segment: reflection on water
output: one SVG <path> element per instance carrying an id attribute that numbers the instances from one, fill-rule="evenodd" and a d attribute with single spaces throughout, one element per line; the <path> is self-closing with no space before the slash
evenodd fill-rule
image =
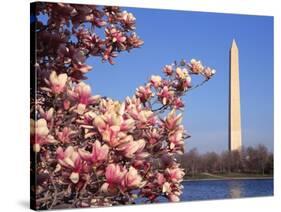
<path id="1" fill-rule="evenodd" d="M 230 192 L 230 198 L 240 198 L 241 196 L 241 192 L 242 186 L 240 181 L 237 181 L 230 183 L 229 194 Z"/>
<path id="2" fill-rule="evenodd" d="M 181 197 L 181 201 L 209 200 L 221 199 L 232 198 L 255 197 L 262 196 L 273 196 L 273 179 L 241 179 L 239 180 L 213 180 L 191 181 L 184 181 L 183 184 L 184 188 Z M 165 197 L 158 198 L 159 202 L 168 202 Z M 144 203 L 144 199 L 140 198 L 136 201 L 137 204 Z"/>
<path id="3" fill-rule="evenodd" d="M 242 179 L 240 180 L 215 180 L 193 181 L 187 181 L 183 182 L 184 188 L 183 193 L 181 197 L 181 201 L 205 200 L 217 199 L 234 198 L 250 197 L 267 196 L 273 196 L 273 179 Z"/>

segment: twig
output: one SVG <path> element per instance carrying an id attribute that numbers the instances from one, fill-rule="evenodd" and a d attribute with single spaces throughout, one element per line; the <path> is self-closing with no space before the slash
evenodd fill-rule
<path id="1" fill-rule="evenodd" d="M 53 208 L 54 204 L 55 205 L 57 201 L 57 194 L 58 194 L 56 186 L 53 180 L 53 178 L 54 177 L 50 176 L 51 182 L 54 188 L 54 192 L 55 190 L 54 194 L 54 198 L 50 207 L 50 209 Z"/>
<path id="2" fill-rule="evenodd" d="M 201 86 L 206 83 L 209 79 L 207 79 L 205 80 L 199 84 L 195 85 L 197 86 L 192 87 L 186 91 L 190 91 Z"/>
<path id="3" fill-rule="evenodd" d="M 45 196 L 47 197 L 40 198 L 36 200 L 36 202 L 41 203 L 41 202 L 45 202 L 47 200 L 53 199 L 53 196 Z M 64 194 L 64 191 L 57 193 L 57 195 L 61 195 Z"/>

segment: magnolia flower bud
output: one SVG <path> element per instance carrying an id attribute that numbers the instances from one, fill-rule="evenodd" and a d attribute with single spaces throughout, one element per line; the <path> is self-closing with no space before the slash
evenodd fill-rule
<path id="1" fill-rule="evenodd" d="M 104 193 L 108 193 L 108 189 L 109 185 L 108 183 L 103 183 L 102 187 L 101 185 L 100 191 Z"/>
<path id="2" fill-rule="evenodd" d="M 74 184 L 78 183 L 79 179 L 79 173 L 76 172 L 72 172 L 69 178 Z"/>

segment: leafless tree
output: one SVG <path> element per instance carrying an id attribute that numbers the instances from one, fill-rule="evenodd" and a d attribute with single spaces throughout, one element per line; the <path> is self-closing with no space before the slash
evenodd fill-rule
<path id="1" fill-rule="evenodd" d="M 225 151 L 219 154 L 214 152 L 209 152 L 202 154 L 199 153 L 197 149 L 192 149 L 180 157 L 179 160 L 186 172 L 186 176 L 191 176 L 193 177 L 201 173 L 205 172 L 215 174 L 239 173 L 252 174 L 263 174 L 261 175 L 269 174 L 273 174 L 273 153 L 269 152 L 266 146 L 262 145 L 259 145 L 255 147 L 250 146 L 246 148 L 242 147 L 241 151 L 236 151 L 228 152 L 230 151 Z"/>

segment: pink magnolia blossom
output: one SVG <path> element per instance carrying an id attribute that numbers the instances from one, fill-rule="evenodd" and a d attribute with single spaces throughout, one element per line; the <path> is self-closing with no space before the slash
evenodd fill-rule
<path id="1" fill-rule="evenodd" d="M 128 140 L 125 142 L 124 142 L 117 147 L 117 150 L 122 152 L 126 158 L 132 158 L 136 152 L 139 152 L 143 150 L 145 146 L 146 143 L 144 139 L 139 139 L 141 140 L 134 141 L 132 136 L 131 135 L 127 136 Z"/>
<path id="2" fill-rule="evenodd" d="M 142 105 L 141 107 L 141 102 L 139 98 L 136 98 L 135 96 L 132 98 L 127 97 L 126 100 L 126 112 L 135 120 L 139 120 L 140 118 L 140 114 L 143 110 Z"/>
<path id="3" fill-rule="evenodd" d="M 89 111 L 85 113 L 84 112 L 83 116 L 79 117 L 82 119 L 78 120 L 77 121 L 77 122 L 91 128 L 93 127 L 91 126 L 94 120 L 97 116 L 97 114 L 96 113 L 92 111 Z"/>
<path id="4" fill-rule="evenodd" d="M 65 73 L 57 75 L 56 71 L 52 71 L 49 77 L 49 81 L 47 81 L 50 87 L 52 93 L 53 92 L 55 94 L 59 94 L 63 92 L 64 91 L 68 76 Z"/>
<path id="5" fill-rule="evenodd" d="M 129 118 L 125 120 L 121 123 L 120 127 L 120 131 L 129 131 L 134 129 L 135 127 L 135 121 L 131 118 Z"/>
<path id="6" fill-rule="evenodd" d="M 133 14 L 126 11 L 123 11 L 121 15 L 121 19 L 123 24 L 130 29 L 135 29 L 135 21 L 136 19 Z"/>
<path id="7" fill-rule="evenodd" d="M 76 152 L 72 146 L 70 146 L 66 148 L 64 152 L 61 147 L 58 147 L 57 151 L 56 151 L 59 164 L 63 166 L 64 167 L 68 168 L 72 171 L 69 177 L 69 178 L 74 184 L 78 183 L 79 179 L 79 174 L 82 172 L 83 166 L 81 159 L 77 151 Z"/>
<path id="8" fill-rule="evenodd" d="M 211 67 L 208 67 L 203 70 L 204 76 L 208 79 L 209 79 L 217 72 L 215 70 L 210 68 Z"/>
<path id="9" fill-rule="evenodd" d="M 122 130 L 124 130 L 128 127 L 129 129 L 132 125 L 131 120 L 127 120 L 128 118 L 125 120 L 123 117 L 125 105 L 118 102 L 105 102 L 102 100 L 101 102 L 103 109 L 105 113 L 101 115 L 96 116 L 94 122 L 95 126 L 99 129 L 100 132 L 104 131 L 107 128 L 113 126 L 117 126 L 121 128 L 121 124 L 122 126 Z"/>
<path id="10" fill-rule="evenodd" d="M 183 126 L 181 125 L 177 130 L 170 133 L 169 132 L 168 139 L 168 140 L 170 144 L 170 148 L 173 149 L 177 146 L 179 145 L 183 145 L 184 144 L 183 135 Z"/>
<path id="11" fill-rule="evenodd" d="M 32 119 L 30 121 L 30 126 L 31 142 L 33 145 L 33 151 L 35 152 L 39 152 L 41 148 L 41 146 L 48 143 L 52 143 L 56 142 L 53 137 L 54 136 L 49 135 L 49 131 L 46 120 L 42 118 L 36 121 Z"/>
<path id="12" fill-rule="evenodd" d="M 72 146 L 68 146 L 64 151 L 62 147 L 58 147 L 56 152 L 57 154 L 57 158 L 59 162 L 62 166 L 64 166 L 68 168 L 75 168 L 81 161 L 80 157 L 78 153 L 79 152 L 76 152 Z"/>
<path id="13" fill-rule="evenodd" d="M 151 92 L 150 85 L 148 84 L 144 87 L 145 86 L 140 86 L 140 87 L 136 89 L 136 95 L 139 99 L 140 97 L 141 102 L 145 102 L 150 99 L 152 95 L 152 90 Z"/>
<path id="14" fill-rule="evenodd" d="M 140 188 L 138 187 L 143 186 L 142 178 L 138 173 L 138 172 L 135 168 L 131 166 L 129 169 L 129 170 L 125 175 L 122 182 L 123 187 L 134 188 Z"/>
<path id="15" fill-rule="evenodd" d="M 92 34 L 87 30 L 81 27 L 76 32 L 77 37 L 82 41 L 83 45 L 85 45 L 86 48 L 90 48 L 91 49 L 95 48 L 95 46 L 101 47 L 102 46 L 102 42 L 98 35 L 94 33 Z"/>
<path id="16" fill-rule="evenodd" d="M 162 78 L 160 76 L 156 75 L 152 75 L 150 81 L 155 88 L 159 87 L 160 86 L 162 82 Z"/>
<path id="17" fill-rule="evenodd" d="M 156 181 L 158 185 L 163 185 L 166 181 L 166 180 L 163 174 L 158 172 L 156 175 Z"/>
<path id="18" fill-rule="evenodd" d="M 184 92 L 188 90 L 188 89 L 192 87 L 191 84 L 191 78 L 189 75 L 184 79 L 179 81 L 177 85 L 177 89 L 180 91 L 184 91 Z"/>
<path id="19" fill-rule="evenodd" d="M 104 116 L 100 115 L 99 115 L 95 117 L 93 122 L 96 127 L 97 127 L 100 132 L 102 132 L 106 130 L 107 126 L 107 124 Z"/>
<path id="20" fill-rule="evenodd" d="M 106 178 L 106 182 L 112 185 L 120 185 L 124 177 L 127 172 L 128 171 L 119 165 L 117 164 L 109 164 L 106 168 L 105 176 Z"/>
<path id="21" fill-rule="evenodd" d="M 135 32 L 132 32 L 134 33 L 130 33 L 132 34 L 128 36 L 127 39 L 129 46 L 134 48 L 138 48 L 144 44 L 144 41 L 139 38 Z"/>
<path id="22" fill-rule="evenodd" d="M 193 74 L 197 74 L 201 73 L 204 69 L 204 67 L 201 63 L 201 61 L 198 61 L 194 59 L 191 59 L 189 66 L 191 71 Z"/>
<path id="23" fill-rule="evenodd" d="M 177 128 L 177 126 L 179 126 L 181 122 L 182 118 L 182 114 L 180 114 L 176 115 L 176 111 L 174 110 L 173 110 L 166 116 L 168 117 L 164 120 L 166 121 L 164 122 L 167 129 L 172 130 Z"/>
<path id="24" fill-rule="evenodd" d="M 117 57 L 118 54 L 113 50 L 112 46 L 108 47 L 104 50 L 104 51 L 102 55 L 103 55 L 102 59 L 104 60 L 102 61 L 109 61 L 110 64 L 114 64 L 113 58 Z"/>
<path id="25" fill-rule="evenodd" d="M 172 181 L 173 182 L 177 183 L 182 181 L 183 179 L 184 174 L 183 169 L 177 167 L 173 167 L 171 168 L 167 168 L 166 171 L 165 171 L 168 177 L 168 179 Z"/>
<path id="26" fill-rule="evenodd" d="M 146 132 L 147 139 L 150 144 L 154 144 L 160 141 L 161 137 L 161 135 L 160 131 L 154 128 L 155 129 L 151 129 L 151 130 Z"/>
<path id="27" fill-rule="evenodd" d="M 154 124 L 156 123 L 156 119 L 155 115 L 152 111 L 148 110 L 143 110 L 138 114 L 137 118 L 140 122 L 138 126 L 138 127 L 142 128 L 146 126 L 147 125 Z"/>
<path id="28" fill-rule="evenodd" d="M 87 105 L 90 104 L 95 103 L 99 98 L 99 96 L 92 96 L 91 94 L 91 90 L 90 86 L 84 83 L 85 82 L 81 82 L 73 89 L 75 90 L 69 90 L 68 92 L 69 96 L 77 101 L 78 101 L 77 112 L 79 114 L 83 114 L 85 110 Z"/>
<path id="29" fill-rule="evenodd" d="M 46 120 L 47 121 L 51 121 L 51 120 L 53 117 L 54 112 L 54 108 L 52 106 L 48 111 L 44 111 L 42 107 L 39 108 L 40 116 Z"/>
<path id="30" fill-rule="evenodd" d="M 164 86 L 163 89 L 162 88 L 158 94 L 158 96 L 161 100 L 163 105 L 166 105 L 170 103 L 171 102 L 174 95 L 174 93 L 171 89 L 170 91 L 168 86 Z"/>
<path id="31" fill-rule="evenodd" d="M 191 78 L 186 68 L 179 68 L 179 66 L 176 70 L 176 76 L 179 80 L 178 85 L 178 89 L 182 91 L 186 91 L 187 89 L 191 87 Z"/>
<path id="32" fill-rule="evenodd" d="M 184 104 L 181 98 L 180 97 L 176 97 L 175 99 L 174 97 L 172 104 L 174 107 L 174 108 L 178 109 L 184 107 Z"/>
<path id="33" fill-rule="evenodd" d="M 165 65 L 163 69 L 163 72 L 167 75 L 169 76 L 173 74 L 173 69 L 172 65 Z"/>
<path id="34" fill-rule="evenodd" d="M 92 147 L 92 151 L 91 153 L 83 149 L 79 149 L 78 151 L 82 159 L 89 161 L 94 164 L 106 161 L 108 157 L 109 149 L 109 148 L 106 144 L 102 145 L 101 145 L 100 141 L 97 140 L 93 143 Z"/>
<path id="35" fill-rule="evenodd" d="M 133 14 L 126 11 L 123 11 L 121 15 L 122 20 L 132 22 L 134 22 L 136 19 Z"/>
<path id="36" fill-rule="evenodd" d="M 112 104 L 110 105 L 106 105 L 108 111 L 103 115 L 96 116 L 94 120 L 94 125 L 98 130 L 101 135 L 103 140 L 108 143 L 111 147 L 115 147 L 120 144 L 125 142 L 126 134 L 124 133 L 134 129 L 135 127 L 135 121 L 131 118 L 127 117 L 127 119 L 124 119 L 122 115 L 124 113 L 125 105 Z"/>
<path id="37" fill-rule="evenodd" d="M 189 78 L 189 75 L 187 69 L 183 68 L 183 69 L 178 67 L 177 69 L 176 67 L 176 74 L 179 79 L 183 80 L 187 78 L 188 76 Z"/>
<path id="38" fill-rule="evenodd" d="M 120 132 L 120 127 L 118 126 L 110 126 L 112 127 L 107 127 L 105 130 L 101 132 L 102 138 L 105 141 L 112 147 L 116 147 L 120 142 L 119 143 L 120 137 L 124 137 L 125 135 L 121 133 Z"/>
<path id="39" fill-rule="evenodd" d="M 116 43 L 122 48 L 120 49 L 122 49 L 126 48 L 125 47 L 123 43 L 125 42 L 127 38 L 126 37 L 122 32 L 115 28 L 107 28 L 105 29 L 107 40 L 113 41 L 111 42 Z"/>
<path id="40" fill-rule="evenodd" d="M 65 127 L 61 130 L 63 131 L 58 131 L 58 129 L 56 133 L 58 138 L 60 142 L 65 143 L 69 143 L 71 140 L 71 136 L 77 132 L 68 127 Z"/>
<path id="41" fill-rule="evenodd" d="M 40 119 L 35 122 L 32 118 L 30 123 L 31 125 L 31 134 L 35 134 L 42 137 L 47 136 L 49 132 L 49 130 L 47 126 L 47 123 L 45 119 Z"/>

